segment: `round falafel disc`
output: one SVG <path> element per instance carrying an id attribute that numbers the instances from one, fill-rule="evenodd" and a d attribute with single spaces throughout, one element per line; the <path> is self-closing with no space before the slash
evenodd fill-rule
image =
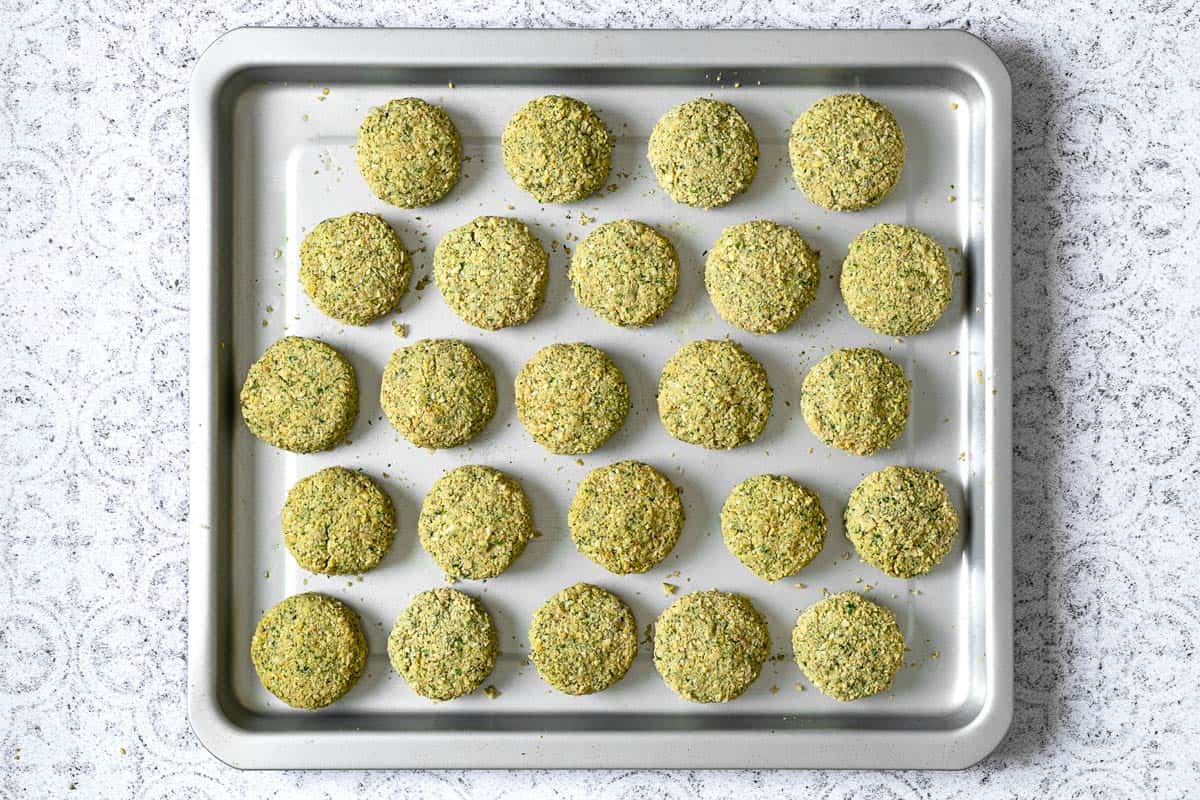
<path id="1" fill-rule="evenodd" d="M 935 240 L 916 228 L 888 223 L 880 223 L 859 234 L 851 243 L 842 268 L 840 284 L 842 296 L 852 317 L 861 324 L 880 334 L 900 337 L 920 334 L 933 328 L 950 303 L 952 288 L 950 263 L 945 251 Z"/>
<path id="2" fill-rule="evenodd" d="M 782 331 L 794 322 L 815 298 L 820 276 L 819 255 L 795 229 L 766 220 L 754 220 L 726 228 L 708 253 L 705 269 L 705 285 L 714 306 L 722 318 L 731 324 L 753 333 L 766 334 Z"/>
<path id="3" fill-rule="evenodd" d="M 315 226 L 305 237 L 300 248 L 300 280 L 306 292 L 318 308 L 329 317 L 349 325 L 366 325 L 391 311 L 407 290 L 412 270 L 411 258 L 400 237 L 390 225 L 377 215 L 355 212 L 343 216 L 327 219 Z"/>
<path id="4" fill-rule="evenodd" d="M 792 634 L 792 642 L 795 660 L 802 672 L 822 693 L 841 701 L 850 701 L 877 694 L 889 688 L 903 661 L 905 641 L 891 610 L 855 592 L 849 591 L 823 598 L 800 614 Z"/>
<path id="5" fill-rule="evenodd" d="M 397 618 L 387 640 L 387 649 L 390 663 L 414 692 L 437 703 L 473 692 L 491 673 L 499 652 L 497 632 L 490 616 L 480 600 L 455 589 L 442 587 L 419 593 Z"/>
<path id="6" fill-rule="evenodd" d="M 820 553 L 826 536 L 827 522 L 817 493 L 786 476 L 774 475 L 757 475 L 743 481 L 732 490 L 721 509 L 720 520 L 723 539 L 730 552 L 755 574 L 768 581 L 775 581 L 798 572 L 806 566 Z"/>
<path id="7" fill-rule="evenodd" d="M 802 414 L 811 431 L 824 443 L 856 455 L 869 455 L 892 444 L 906 429 L 910 407 L 911 383 L 900 366 L 879 351 L 868 348 L 842 348 L 830 353 L 810 369 L 802 384 L 801 407 Z"/>
<path id="8" fill-rule="evenodd" d="M 666 311 L 675 297 L 679 279 L 679 260 L 675 249 L 669 239 L 648 225 L 631 219 L 623 219 L 600 225 L 581 241 L 572 255 L 569 276 L 576 299 L 610 324 L 632 328 L 650 325 Z"/>
<path id="9" fill-rule="evenodd" d="M 290 706 L 303 709 L 317 709 L 331 704 L 346 694 L 357 682 L 366 668 L 367 644 L 357 613 L 340 600 L 318 593 L 310 592 L 287 597 L 265 612 L 257 624 L 250 646 L 251 660 L 262 685 L 275 696 Z"/>
<path id="10" fill-rule="evenodd" d="M 448 339 L 425 339 L 395 351 L 383 371 L 380 393 L 381 407 L 392 426 L 417 447 L 437 449 L 461 446 L 479 434 L 492 418 L 496 410 L 497 398 L 495 380 L 491 368 L 464 342 Z"/>
<path id="11" fill-rule="evenodd" d="M 514 382 L 515 400 L 519 420 L 534 440 L 550 452 L 558 454 L 581 454 L 595 451 L 617 432 L 625 421 L 630 405 L 629 388 L 619 368 L 603 351 L 584 343 L 551 344 L 541 349 L 522 367 Z"/>
<path id="12" fill-rule="evenodd" d="M 928 573 L 946 557 L 958 533 L 959 519 L 945 486 L 934 472 L 910 467 L 890 466 L 866 476 L 850 494 L 844 517 L 846 534 L 863 560 L 892 577 L 908 578 Z"/>
<path id="13" fill-rule="evenodd" d="M 905 157 L 905 143 L 902 131 L 891 111 L 882 104 L 860 94 L 839 94 L 822 98 L 805 111 L 794 123 L 789 141 L 789 153 L 797 185 L 814 204 L 832 211 L 855 211 L 877 205 L 892 191 L 900 177 Z"/>
<path id="14" fill-rule="evenodd" d="M 462 155 L 459 132 L 445 110 L 418 98 L 409 97 L 390 101 L 369 111 L 360 126 L 355 149 L 356 165 L 373 194 L 389 204 L 404 208 L 415 208 L 430 205 L 443 198 L 460 179 Z"/>
<path id="15" fill-rule="evenodd" d="M 611 167 L 612 140 L 603 122 L 587 104 L 572 97 L 549 95 L 530 100 L 511 117 L 501 135 L 502 157 L 506 169 L 516 185 L 542 203 L 569 203 L 588 197 L 602 187 Z"/>
<path id="16" fill-rule="evenodd" d="M 678 203 L 700 208 L 711 208 L 724 205 L 748 189 L 756 174 L 760 149 L 752 129 L 737 109 L 731 104 L 707 98 L 697 98 L 670 109 L 656 122 L 649 139 L 647 156 L 661 187 Z"/>
<path id="17" fill-rule="evenodd" d="M 509 217 L 481 216 L 448 232 L 437 244 L 434 255 L 434 278 L 445 302 L 458 317 L 469 324 L 487 330 L 495 330 L 528 322 L 542 305 L 548 278 L 549 257 L 540 242 L 523 222 Z"/>
<path id="18" fill-rule="evenodd" d="M 270 445 L 296 453 L 309 453 L 329 449 L 344 439 L 353 426 L 358 412 L 358 387 L 354 368 L 344 356 L 328 344 L 312 338 L 289 336 L 275 341 L 249 369 L 239 396 L 242 416 L 253 435 Z"/>
<path id="19" fill-rule="evenodd" d="M 731 449 L 753 441 L 763 432 L 772 408 L 773 392 L 764 367 L 735 342 L 724 340 L 697 340 L 684 345 L 667 361 L 660 378 L 657 404 L 661 423 L 674 438 L 710 449 Z"/>
<path id="20" fill-rule="evenodd" d="M 422 546 L 448 576 L 459 579 L 483 579 L 496 577 L 510 566 L 533 536 L 533 522 L 530 504 L 519 482 L 501 471 L 483 465 L 467 465 L 450 470 L 435 482 L 423 501 L 418 520 L 418 533 Z"/>
<path id="21" fill-rule="evenodd" d="M 687 594 L 672 603 L 658 618 L 654 627 L 654 663 L 665 683 L 683 699 L 702 703 L 725 702 L 741 695 L 758 676 L 770 652 L 770 639 L 766 622 L 746 596 L 712 590 Z"/>
<path id="22" fill-rule="evenodd" d="M 534 612 L 529 628 L 530 658 L 540 677 L 552 686 L 568 695 L 583 695 L 598 692 L 610 686 L 625 675 L 636 657 L 638 633 L 633 613 L 620 597 L 599 587 L 584 583 L 578 583 L 555 594 Z"/>
<path id="23" fill-rule="evenodd" d="M 682 531 L 685 515 L 679 489 L 659 471 L 644 463 L 628 460 L 593 469 L 580 483 L 568 511 L 568 526 L 573 540 L 581 553 L 614 574 L 644 573 L 660 563 L 673 549 Z"/>
<path id="24" fill-rule="evenodd" d="M 286 547 L 302 568 L 310 572 L 332 575 L 361 574 L 376 567 L 390 547 L 397 529 L 394 508 L 389 496 L 368 476 L 342 467 L 330 467 L 298 480 L 289 491 L 281 515 L 281 526 Z"/>

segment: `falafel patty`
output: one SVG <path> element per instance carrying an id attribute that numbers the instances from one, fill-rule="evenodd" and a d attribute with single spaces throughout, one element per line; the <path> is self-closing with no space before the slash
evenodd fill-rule
<path id="1" fill-rule="evenodd" d="M 448 576 L 458 579 L 486 579 L 499 575 L 519 556 L 533 535 L 533 522 L 530 504 L 518 481 L 496 469 L 480 465 L 467 465 L 449 471 L 435 482 L 423 501 L 418 520 L 418 532 L 422 546 Z"/>
<path id="2" fill-rule="evenodd" d="M 516 185 L 542 203 L 568 203 L 586 198 L 602 187 L 611 167 L 612 140 L 603 122 L 586 103 L 567 96 L 548 95 L 531 100 L 519 109 L 508 121 L 501 138 L 502 158 L 506 169 Z"/>
<path id="3" fill-rule="evenodd" d="M 879 351 L 868 348 L 843 348 L 830 353 L 809 370 L 802 384 L 801 408 L 803 417 L 811 430 L 823 443 L 857 455 L 869 455 L 892 444 L 905 430 L 909 416 L 911 384 L 901 367 Z"/>
<path id="4" fill-rule="evenodd" d="M 766 622 L 748 598 L 742 595 L 711 590 L 687 594 L 677 600 L 658 617 L 654 629 L 654 659 L 655 665 L 666 684 L 685 700 L 702 703 L 725 702 L 740 696 L 758 676 L 770 650 L 770 639 Z"/>
<path id="5" fill-rule="evenodd" d="M 460 319 L 481 329 L 494 330 L 525 323 L 537 312 L 543 302 L 548 275 L 549 256 L 537 238 L 523 222 L 509 217 L 481 216 L 448 232 L 437 244 L 434 255 L 434 277 L 445 302 Z"/>
<path id="6" fill-rule="evenodd" d="M 764 429 L 772 408 L 773 394 L 765 369 L 737 343 L 725 340 L 697 340 L 684 345 L 666 363 L 659 382 L 658 407 L 660 419 L 668 432 L 678 440 L 712 449 L 731 449 L 755 440 Z"/>
<path id="7" fill-rule="evenodd" d="M 346 603 L 322 594 L 310 592 L 288 597 L 266 611 L 257 624 L 250 646 L 252 663 L 263 686 L 274 695 L 290 706 L 303 709 L 316 709 L 329 705 L 343 696 L 356 684 L 364 671 L 367 655 L 367 643 L 357 614 Z"/>
<path id="8" fill-rule="evenodd" d="M 381 381 L 380 400 L 382 408 L 390 423 L 409 441 L 419 447 L 439 449 L 457 447 L 471 440 L 486 426 L 495 413 L 497 401 L 495 379 L 490 367 L 464 342 L 447 339 L 425 339 L 395 351 L 386 366 Z"/>
<path id="9" fill-rule="evenodd" d="M 397 618 L 386 643 L 390 663 L 415 693 L 434 701 L 444 701 L 468 694 L 478 687 L 491 673 L 499 652 L 497 633 L 487 610 L 479 600 L 453 588 L 437 588 L 419 593 Z"/>
<path id="10" fill-rule="evenodd" d="M 550 452 L 558 454 L 581 454 L 594 451 L 606 442 L 624 423 L 630 404 L 629 388 L 620 370 L 603 351 L 584 343 L 551 344 L 541 349 L 522 367 L 515 380 L 515 401 L 519 420 L 535 441 Z"/>
<path id="11" fill-rule="evenodd" d="M 823 598 L 800 614 L 792 634 L 792 644 L 796 663 L 804 674 L 822 693 L 841 701 L 850 701 L 873 695 L 888 689 L 903 661 L 905 641 L 891 610 L 857 593 L 849 591 Z"/>
<path id="12" fill-rule="evenodd" d="M 885 106 L 860 94 L 839 94 L 826 97 L 813 104 L 794 123 L 789 141 L 789 153 L 797 185 L 813 203 L 825 209 L 837 211 L 855 211 L 877 205 L 890 193 L 899 180 L 905 157 L 904 135 L 894 116 Z"/>
<path id="13" fill-rule="evenodd" d="M 685 515 L 679 489 L 659 471 L 644 463 L 628 460 L 594 469 L 581 481 L 568 511 L 568 524 L 572 538 L 580 552 L 614 574 L 644 573 L 662 561 L 677 543 L 684 524 Z"/>
<path id="14" fill-rule="evenodd" d="M 353 426 L 358 412 L 358 387 L 354 367 L 336 349 L 316 339 L 289 336 L 275 341 L 249 369 L 240 393 L 241 412 L 248 428 L 257 438 L 275 447 L 297 453 L 309 453 L 329 449 L 344 439 Z"/>
<path id="15" fill-rule="evenodd" d="M 732 104 L 707 98 L 697 98 L 670 109 L 656 122 L 649 139 L 647 156 L 661 187 L 678 203 L 700 208 L 711 208 L 724 205 L 748 189 L 756 174 L 759 156 L 758 143 L 751 127 Z"/>
<path id="16" fill-rule="evenodd" d="M 424 207 L 442 199 L 457 183 L 461 174 L 461 140 L 458 130 L 444 109 L 416 97 L 393 100 L 371 109 L 359 127 L 355 153 L 357 167 L 374 195 L 389 204 L 404 208 Z"/>
<path id="17" fill-rule="evenodd" d="M 377 566 L 392 543 L 396 528 L 395 512 L 390 498 L 369 476 L 340 467 L 330 467 L 298 480 L 289 491 L 280 517 L 285 545 L 302 568 L 311 572 L 331 575 L 360 574 Z"/>
<path id="18" fill-rule="evenodd" d="M 638 633 L 634 617 L 628 606 L 617 595 L 590 584 L 578 583 L 555 594 L 534 612 L 529 628 L 530 658 L 543 680 L 566 694 L 585 695 L 601 691 L 624 676 L 636 657 Z"/>

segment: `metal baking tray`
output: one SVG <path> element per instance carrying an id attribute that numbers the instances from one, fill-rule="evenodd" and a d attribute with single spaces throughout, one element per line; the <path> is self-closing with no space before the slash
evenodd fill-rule
<path id="1" fill-rule="evenodd" d="M 230 32 L 204 52 L 191 88 L 191 528 L 189 710 L 193 730 L 216 757 L 241 768 L 426 767 L 965 767 L 987 754 L 1005 734 L 1012 708 L 1010 382 L 1011 89 L 1006 71 L 991 50 L 967 33 L 948 31 L 494 31 L 257 29 Z M 656 675 L 647 644 L 624 680 L 596 695 L 571 698 L 551 690 L 524 661 L 528 618 L 545 597 L 577 581 L 592 581 L 625 597 L 644 629 L 671 600 L 660 586 L 665 579 L 688 591 L 714 587 L 748 594 L 769 621 L 775 659 L 741 699 L 701 706 L 677 698 Z M 393 619 L 415 593 L 445 581 L 415 539 L 415 520 L 423 494 L 442 470 L 465 463 L 490 463 L 520 478 L 530 495 L 541 536 L 497 579 L 458 585 L 483 599 L 499 626 L 503 653 L 489 682 L 501 691 L 434 705 L 415 695 L 389 668 L 384 644 Z M 254 441 L 239 418 L 236 395 L 249 363 L 284 333 L 320 337 L 347 355 L 357 369 L 363 399 L 351 442 L 327 453 L 295 456 Z M 824 213 L 795 190 L 785 147 L 790 124 L 809 104 L 828 93 L 863 90 L 891 107 L 905 131 L 909 154 L 898 189 L 876 208 L 856 213 Z M 248 643 L 260 613 L 283 597 L 306 589 L 326 592 L 349 602 L 362 617 L 371 650 L 366 675 L 344 699 L 319 713 L 291 710 L 261 689 L 248 658 Z M 486 212 L 525 219 L 552 253 L 548 301 L 530 324 L 493 333 L 474 330 L 450 314 L 430 281 L 432 245 L 450 228 Z M 460 337 L 479 349 L 496 372 L 501 397 L 495 420 L 470 446 L 431 454 L 408 445 L 383 420 L 377 401 L 381 370 L 393 348 L 434 335 Z M 702 288 L 703 254 L 725 226 L 760 216 L 796 226 L 822 253 L 822 282 L 815 304 L 787 332 L 761 338 L 732 329 L 716 316 Z M 415 253 L 417 285 L 392 318 L 411 327 L 405 340 L 384 320 L 365 328 L 346 328 L 317 313 L 297 285 L 298 243 L 316 221 L 354 210 L 381 212 Z M 932 332 L 901 341 L 874 335 L 845 314 L 835 279 L 850 238 L 879 220 L 916 224 L 952 249 L 957 271 L 952 308 Z M 590 469 L 626 457 L 655 463 L 683 487 L 688 519 L 680 544 L 662 565 L 643 576 L 613 577 L 577 553 L 565 529 L 565 512 L 576 484 Z M 656 420 L 654 392 L 664 360 L 686 340 L 729 335 L 765 363 L 776 393 L 772 418 L 758 442 L 731 452 L 707 451 L 671 440 Z M 548 455 L 528 439 L 514 416 L 511 381 L 522 363 L 542 345 L 562 340 L 591 342 L 611 353 L 632 386 L 633 408 L 624 429 L 602 449 L 579 459 Z M 864 474 L 893 462 L 942 469 L 964 523 L 960 544 L 934 573 L 909 581 L 890 579 L 854 558 L 839 521 L 848 494 Z M 291 482 L 333 463 L 364 469 L 389 487 L 398 508 L 399 533 L 382 566 L 359 580 L 305 575 L 282 548 L 278 513 Z M 547 93 L 566 93 L 592 104 L 616 136 L 611 190 L 578 204 L 540 206 L 511 183 L 500 164 L 499 136 L 509 115 L 528 99 Z M 790 656 L 790 632 L 798 612 L 830 591 L 867 589 L 896 612 L 911 649 L 892 691 L 847 705 L 810 689 Z M 909 430 L 893 449 L 864 459 L 828 449 L 815 440 L 798 413 L 799 385 L 806 368 L 836 345 L 882 348 L 904 365 L 915 386 Z M 705 211 L 674 204 L 658 189 L 643 155 L 652 124 L 671 105 L 709 94 L 736 104 L 755 129 L 763 154 L 752 189 L 723 208 Z M 583 309 L 569 295 L 566 249 L 600 222 L 630 216 L 660 227 L 679 248 L 683 272 L 678 297 L 660 324 L 644 330 L 614 329 Z M 355 168 L 351 150 L 358 123 L 372 105 L 411 94 L 445 106 L 463 135 L 466 174 L 445 201 L 421 210 L 394 209 L 373 198 Z M 716 513 L 732 485 L 757 472 L 787 473 L 818 490 L 831 525 L 823 554 L 797 577 L 770 585 L 750 574 L 722 545 Z"/>

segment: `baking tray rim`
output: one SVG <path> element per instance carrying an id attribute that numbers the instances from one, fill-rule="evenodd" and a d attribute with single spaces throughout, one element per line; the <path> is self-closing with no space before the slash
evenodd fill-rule
<path id="1" fill-rule="evenodd" d="M 1011 80 L 1001 61 L 985 43 L 966 31 L 836 30 L 492 30 L 239 28 L 220 36 L 197 60 L 190 87 L 190 397 L 188 719 L 198 739 L 218 760 L 241 769 L 314 768 L 703 768 L 774 767 L 963 769 L 981 760 L 1003 740 L 1012 718 L 1011 351 Z M 517 731 L 256 731 L 238 723 L 238 711 L 225 706 L 216 662 L 223 622 L 218 612 L 221 535 L 214 528 L 222 506 L 217 490 L 223 399 L 218 392 L 217 273 L 225 232 L 218 210 L 221 142 L 214 122 L 225 97 L 248 69 L 349 65 L 362 68 L 408 66 L 713 67 L 726 66 L 800 66 L 831 69 L 936 68 L 958 70 L 974 82 L 986 108 L 981 259 L 986 304 L 983 309 L 983 358 L 995 392 L 984 395 L 983 436 L 984 546 L 985 690 L 977 712 L 962 725 L 936 730 L 813 728 L 744 730 L 558 731 L 544 738 Z M 720 38 L 721 52 L 713 52 L 712 37 Z M 520 40 L 536 40 L 536 47 L 516 45 Z"/>

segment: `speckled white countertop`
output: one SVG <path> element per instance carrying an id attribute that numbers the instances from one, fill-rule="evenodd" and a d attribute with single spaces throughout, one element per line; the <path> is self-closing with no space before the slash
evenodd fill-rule
<path id="1" fill-rule="evenodd" d="M 120 0 L 0 0 L 0 254 L 0 797 L 179 798 L 727 798 L 1182 798 L 1200 795 L 1200 707 L 1196 687 L 1200 595 L 1195 573 L 1200 451 L 1200 272 L 1194 247 L 1199 225 L 1200 10 L 1186 1 L 1090 4 L 1069 0 L 930 0 L 908 8 L 840 0 L 781 2 L 689 0 L 664 4 L 494 0 L 379 14 L 339 0 L 185 4 Z M 1011 733 L 991 757 L 962 773 L 666 772 L 242 773 L 216 762 L 191 735 L 185 717 L 187 387 L 187 81 L 197 53 L 220 33 L 238 25 L 356 25 L 398 26 L 833 27 L 960 27 L 981 35 L 1008 64 L 1015 90 L 1014 381 L 1015 385 L 1016 709 Z"/>

